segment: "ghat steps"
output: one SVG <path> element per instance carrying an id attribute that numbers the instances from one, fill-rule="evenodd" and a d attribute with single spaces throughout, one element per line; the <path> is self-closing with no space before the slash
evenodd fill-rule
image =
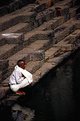
<path id="1" fill-rule="evenodd" d="M 64 58 L 68 56 L 72 53 L 79 47 L 80 31 L 80 20 L 76 20 L 76 10 L 79 8 L 74 6 L 72 0 L 65 0 L 56 3 L 47 9 L 45 3 L 40 5 L 35 3 L 36 4 L 31 4 L 24 7 L 11 13 L 5 15 L 1 17 L 0 18 L 0 63 L 0 99 L 4 97 L 9 88 L 8 86 L 9 76 L 11 73 L 17 60 L 20 59 L 24 59 L 28 62 L 27 63 L 26 69 L 32 73 L 33 75 L 34 82 L 32 83 L 34 84 L 48 72 L 53 68 L 57 66 Z"/>

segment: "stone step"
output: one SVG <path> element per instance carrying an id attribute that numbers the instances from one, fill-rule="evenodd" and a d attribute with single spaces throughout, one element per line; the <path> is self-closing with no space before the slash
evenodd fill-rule
<path id="1" fill-rule="evenodd" d="M 74 7 L 69 9 L 69 17 L 71 18 L 76 16 L 76 13 L 79 7 L 77 6 Z"/>
<path id="2" fill-rule="evenodd" d="M 4 45 L 5 43 L 5 41 L 3 37 L 2 36 L 1 34 L 0 36 L 0 46 Z"/>
<path id="3" fill-rule="evenodd" d="M 39 26 L 45 22 L 55 17 L 55 9 L 54 8 L 52 9 L 49 8 L 43 11 L 38 13 L 36 17 L 36 21 L 35 21 L 38 25 Z"/>
<path id="4" fill-rule="evenodd" d="M 45 22 L 50 20 L 57 16 L 63 16 L 65 20 L 68 20 L 69 18 L 69 7 L 67 6 L 60 6 L 60 15 L 57 15 L 57 12 L 55 11 L 57 11 L 55 6 L 54 5 L 50 7 L 43 11 L 38 13 L 36 17 L 36 20 L 35 23 L 36 21 L 38 25 L 40 25 Z"/>
<path id="5" fill-rule="evenodd" d="M 80 20 L 76 20 L 76 29 L 80 29 Z"/>
<path id="6" fill-rule="evenodd" d="M 55 17 L 52 19 L 48 21 L 43 23 L 43 24 L 36 28 L 36 29 L 40 31 L 41 30 L 45 30 L 43 31 L 48 30 L 55 29 L 55 28 L 64 23 L 64 17 L 60 16 L 61 17 Z"/>
<path id="7" fill-rule="evenodd" d="M 61 41 L 56 44 L 52 45 L 54 46 L 52 47 L 45 52 L 45 60 L 47 60 L 52 57 L 54 57 L 58 54 L 59 56 L 60 53 L 59 52 L 62 50 L 64 52 L 72 51 L 78 48 L 80 45 L 79 36 L 80 38 L 80 30 L 76 30 L 70 34 Z"/>
<path id="8" fill-rule="evenodd" d="M 39 68 L 34 74 L 33 72 L 34 81 L 33 85 L 34 84 L 38 81 L 39 81 L 40 77 L 41 78 L 53 68 L 57 66 L 57 65 L 63 61 L 63 59 L 70 55 L 71 53 L 75 51 L 78 47 L 74 42 L 78 41 L 78 46 L 80 43 L 80 42 L 78 38 L 80 38 L 80 30 L 75 30 L 75 31 L 64 39 L 58 43 L 56 44 L 45 52 L 45 63 L 40 67 L 42 68 Z"/>
<path id="9" fill-rule="evenodd" d="M 24 34 L 22 33 L 5 33 L 1 34 L 1 36 L 0 41 L 1 39 L 0 45 L 7 44 L 21 44 L 19 45 L 23 44 L 24 40 Z"/>
<path id="10" fill-rule="evenodd" d="M 56 5 L 54 5 L 55 7 L 60 6 L 66 6 L 66 5 L 70 7 L 72 6 L 73 2 L 72 0 L 62 0 L 60 1 L 54 4 Z"/>
<path id="11" fill-rule="evenodd" d="M 9 61 L 9 66 L 12 67 L 16 64 L 17 60 L 25 58 L 28 62 L 29 60 L 28 52 L 29 53 L 33 53 L 34 52 L 35 54 L 35 51 L 40 50 L 45 50 L 51 46 L 51 44 L 49 40 L 38 40 L 34 42 L 29 45 L 24 47 L 21 51 L 19 51 L 15 54 L 8 58 L 7 58 Z"/>
<path id="12" fill-rule="evenodd" d="M 54 37 L 54 31 L 53 30 L 39 31 L 36 29 L 32 31 L 27 33 L 24 35 L 24 39 L 25 43 L 32 42 L 36 40 L 52 40 L 52 37 Z"/>
<path id="13" fill-rule="evenodd" d="M 4 59 L 5 60 L 0 60 L 0 71 L 3 70 L 4 72 L 4 69 L 7 70 L 9 65 L 9 61 Z"/>
<path id="14" fill-rule="evenodd" d="M 26 70 L 27 70 L 33 74 L 34 73 L 44 64 L 44 60 L 40 60 L 42 61 L 29 61 L 26 66 Z"/>
<path id="15" fill-rule="evenodd" d="M 9 33 L 22 33 L 20 32 L 24 33 L 29 31 L 34 27 L 30 25 L 32 24 L 30 23 L 19 23 L 15 25 L 10 27 L 10 28 L 0 32 L 0 34 Z"/>
<path id="16" fill-rule="evenodd" d="M 44 23 L 44 24 L 39 27 L 38 27 L 31 32 L 30 34 L 29 32 L 30 37 L 32 34 L 31 33 L 33 32 L 35 35 L 35 31 L 42 30 L 50 29 L 54 28 L 58 26 L 64 22 L 64 18 L 62 17 L 58 17 L 54 18 L 54 19 Z M 5 32 L 6 35 L 12 33 L 17 32 L 23 32 L 27 31 L 25 32 L 30 31 L 31 27 L 30 28 L 30 24 L 24 23 L 20 23 L 4 31 L 0 32 L 1 35 L 1 33 L 4 34 Z M 21 36 L 21 39 L 19 35 L 19 38 L 10 37 L 8 36 L 9 37 L 5 36 L 8 37 L 4 39 L 6 39 L 6 43 L 17 43 L 25 41 L 24 40 L 23 41 L 24 37 Z M 20 39 L 22 41 L 17 41 Z M 14 36 L 16 36 L 16 33 L 15 34 Z M 45 33 L 44 31 L 43 33 Z M 28 26 L 29 26 L 29 27 L 28 28 Z M 17 28 L 17 29 L 16 30 L 16 28 Z M 12 37 L 12 34 L 11 35 Z M 28 34 L 27 35 L 28 37 Z M 18 36 L 17 35 L 17 37 L 18 37 Z M 41 39 L 42 39 L 42 38 L 41 37 Z M 14 41 L 13 42 L 13 40 L 14 40 Z M 22 38 L 23 38 L 23 39 L 22 39 Z"/>
<path id="17" fill-rule="evenodd" d="M 29 24 L 31 23 L 18 23 L 20 24 L 16 24 L 16 25 L 11 27 L 8 29 L 4 31 L 0 32 L 0 34 L 9 33 L 19 32 L 22 33 L 20 32 L 24 33 L 29 31 L 34 27 Z M 37 28 L 35 29 L 40 30 L 52 29 L 58 26 L 64 22 L 64 18 L 62 17 L 58 17 L 54 18 L 54 19 L 44 23 L 44 24 Z"/>
<path id="18" fill-rule="evenodd" d="M 15 53 L 23 48 L 23 45 L 11 44 L 6 44 L 0 47 L 0 59 L 6 59 L 12 55 L 16 54 Z"/>
<path id="19" fill-rule="evenodd" d="M 8 56 L 9 53 L 11 53 L 11 51 L 14 51 L 15 45 L 15 44 L 10 45 L 12 44 L 8 45 L 10 44 L 6 44 L 0 47 L 0 58 L 5 58 L 3 57 Z"/>
<path id="20" fill-rule="evenodd" d="M 21 8 L 17 10 L 10 13 L 9 15 L 14 15 L 22 13 L 25 11 L 28 12 L 30 12 L 37 8 L 37 5 L 35 4 L 29 4 L 25 6 L 24 6 Z"/>
<path id="21" fill-rule="evenodd" d="M 71 33 L 76 30 L 76 21 L 73 19 L 71 19 L 69 20 L 60 26 L 55 29 L 54 31 L 55 35 L 55 39 L 56 43 L 60 41 L 70 34 Z"/>
<path id="22" fill-rule="evenodd" d="M 63 49 L 66 45 L 67 47 L 67 44 L 72 44 L 73 46 L 74 47 L 78 46 L 76 47 L 78 47 L 80 43 L 79 39 L 80 35 L 80 29 L 78 29 L 76 30 L 67 36 L 61 41 L 56 44 L 53 45 L 53 47 L 63 47 Z M 71 48 L 66 48 L 69 49 Z M 77 48 L 74 48 L 74 50 L 75 49 Z"/>
<path id="23" fill-rule="evenodd" d="M 23 12 L 23 14 L 18 14 L 10 16 L 11 15 L 6 15 L 0 18 L 0 31 L 2 31 L 9 28 L 10 27 L 17 24 L 17 23 L 24 22 L 29 22 L 34 21 L 36 14 L 33 12 L 27 12 L 29 13 Z"/>
<path id="24" fill-rule="evenodd" d="M 40 69 L 42 65 L 43 67 L 48 66 L 46 65 L 48 64 L 51 68 L 55 66 L 60 62 L 61 62 L 62 59 L 70 54 L 73 49 L 77 49 L 73 47 L 75 46 L 72 46 L 73 43 L 74 45 L 74 41 L 75 43 L 77 39 L 80 35 L 80 30 L 76 30 L 68 36 L 66 38 L 54 45 L 49 49 L 45 51 L 45 59 L 44 59 L 41 61 L 29 61 L 27 64 L 26 69 L 34 74 L 34 79 L 35 77 L 36 79 L 36 74 L 35 73 L 39 72 L 38 71 L 39 67 Z M 46 64 L 44 63 L 48 62 L 47 61 L 51 62 L 49 63 L 48 63 Z M 51 64 L 49 64 L 51 63 L 53 63 L 51 67 Z M 4 87 L 6 85 L 4 82 Z M 39 80 L 39 76 L 38 74 L 38 78 Z M 43 65 L 45 65 L 45 66 L 43 66 Z M 35 72 L 36 70 L 37 72 Z M 40 73 L 39 74 L 41 73 L 39 70 Z M 35 51 L 34 52 L 35 54 Z"/>

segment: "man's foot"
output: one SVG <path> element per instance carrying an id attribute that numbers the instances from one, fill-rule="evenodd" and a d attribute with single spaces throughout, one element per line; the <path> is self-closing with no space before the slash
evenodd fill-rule
<path id="1" fill-rule="evenodd" d="M 19 95 L 25 95 L 27 94 L 23 91 L 17 91 L 16 94 Z"/>

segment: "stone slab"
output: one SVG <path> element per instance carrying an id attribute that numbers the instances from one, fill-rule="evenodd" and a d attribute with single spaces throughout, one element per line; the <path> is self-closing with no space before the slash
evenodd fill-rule
<path id="1" fill-rule="evenodd" d="M 33 27 L 31 23 L 19 23 L 15 25 L 10 27 L 10 28 L 7 29 L 1 32 L 0 33 L 0 34 L 7 33 L 24 33 L 29 31 L 32 30 Z"/>
<path id="2" fill-rule="evenodd" d="M 45 56 L 45 54 L 44 50 L 38 50 L 36 51 L 35 51 L 31 53 L 29 53 L 30 59 L 30 61 L 39 61 L 44 60 Z"/>
<path id="3" fill-rule="evenodd" d="M 22 44 L 24 41 L 24 34 L 22 33 L 6 33 L 2 34 L 2 36 L 4 39 L 6 43 L 11 44 Z"/>
<path id="4" fill-rule="evenodd" d="M 9 60 L 9 64 L 10 66 L 14 66 L 16 64 L 17 60 L 25 58 L 24 59 L 27 61 L 31 60 L 30 59 L 30 53 L 34 53 L 33 54 L 36 52 L 35 56 L 36 55 L 37 56 L 37 52 L 40 50 L 42 50 L 47 49 L 50 45 L 49 44 L 49 40 L 43 40 L 45 41 L 41 40 L 37 40 L 39 41 L 34 41 L 36 42 L 29 44 L 31 45 L 26 46 L 21 50 L 19 51 L 14 55 L 8 58 Z M 40 55 L 41 53 L 39 52 L 40 54 L 38 55 L 39 57 L 33 58 L 34 59 L 39 60 L 40 59 Z M 44 56 L 44 51 L 42 51 L 42 55 L 43 58 Z"/>
<path id="5" fill-rule="evenodd" d="M 25 34 L 25 41 L 27 42 L 28 41 L 41 40 L 52 40 L 52 37 L 54 37 L 54 31 L 53 30 L 39 31 L 35 30 L 37 31 L 28 32 L 30 33 Z"/>
<path id="6" fill-rule="evenodd" d="M 9 60 L 0 60 L 0 70 L 6 70 L 8 68 L 9 64 Z"/>

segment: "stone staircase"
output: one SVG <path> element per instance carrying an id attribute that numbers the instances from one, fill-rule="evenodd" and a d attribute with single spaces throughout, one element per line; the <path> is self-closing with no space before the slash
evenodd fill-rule
<path id="1" fill-rule="evenodd" d="M 0 17 L 0 99 L 2 99 L 6 94 L 9 89 L 8 85 L 9 77 L 18 59 L 24 59 L 28 62 L 27 63 L 26 69 L 32 73 L 33 75 L 33 80 L 34 78 L 33 86 L 41 78 L 53 68 L 57 66 L 58 64 L 62 62 L 63 59 L 67 57 L 77 49 L 79 48 L 80 30 L 80 20 L 76 20 L 76 11 L 78 8 L 78 6 L 74 6 L 72 0 L 64 0 L 60 1 L 59 1 L 47 9 L 45 3 L 38 5 L 40 4 L 33 3 L 35 4 L 30 4 L 20 9 L 13 12 Z"/>

